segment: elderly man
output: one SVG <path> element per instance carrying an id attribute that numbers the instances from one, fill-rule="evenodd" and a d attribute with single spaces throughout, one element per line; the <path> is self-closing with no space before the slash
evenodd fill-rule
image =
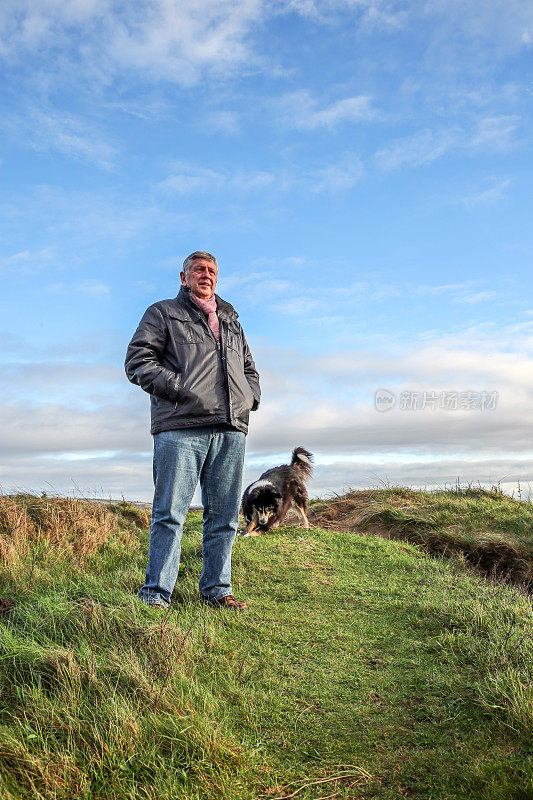
<path id="1" fill-rule="evenodd" d="M 199 585 L 201 598 L 210 605 L 237 610 L 248 610 L 246 604 L 233 598 L 231 582 L 231 552 L 237 529 L 245 444 L 250 411 L 258 409 L 260 398 L 259 377 L 235 309 L 214 293 L 218 275 L 218 266 L 214 255 L 199 250 L 186 258 L 180 275 L 182 285 L 177 297 L 155 303 L 147 309 L 128 347 L 125 364 L 127 377 L 151 395 L 151 432 L 154 437 L 153 477 L 155 489 L 150 532 L 148 562 L 145 581 L 139 592 L 140 599 L 147 604 L 168 607 L 178 574 L 183 524 L 197 484 L 200 479 L 203 508 L 203 567 Z"/>

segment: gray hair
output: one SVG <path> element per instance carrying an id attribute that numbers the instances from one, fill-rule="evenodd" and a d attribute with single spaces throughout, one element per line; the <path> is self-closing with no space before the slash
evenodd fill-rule
<path id="1" fill-rule="evenodd" d="M 203 259 L 214 263 L 218 271 L 218 266 L 216 258 L 211 254 L 205 251 L 195 251 L 186 258 L 183 263 L 183 271 L 186 277 L 194 261 L 199 259 Z"/>

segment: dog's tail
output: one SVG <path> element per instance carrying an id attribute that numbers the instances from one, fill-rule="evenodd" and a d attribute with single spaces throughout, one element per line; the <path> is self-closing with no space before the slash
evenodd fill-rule
<path id="1" fill-rule="evenodd" d="M 312 465 L 312 461 L 313 457 L 311 453 L 302 447 L 296 447 L 293 451 L 292 455 L 291 466 L 299 472 L 303 480 L 306 481 L 311 477 L 313 468 Z"/>

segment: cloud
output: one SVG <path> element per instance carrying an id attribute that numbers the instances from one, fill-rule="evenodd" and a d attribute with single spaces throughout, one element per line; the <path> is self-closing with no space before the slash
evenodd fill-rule
<path id="1" fill-rule="evenodd" d="M 109 286 L 97 280 L 86 280 L 76 286 L 76 291 L 98 299 L 109 299 L 111 290 Z"/>
<path id="2" fill-rule="evenodd" d="M 237 134 L 239 130 L 239 116 L 236 112 L 228 110 L 219 109 L 205 112 L 199 121 L 199 125 L 203 131 L 214 134 L 223 133 L 229 135 Z"/>
<path id="3" fill-rule="evenodd" d="M 496 115 L 485 117 L 478 122 L 477 130 L 473 130 L 470 140 L 467 139 L 465 145 L 470 151 L 487 150 L 494 152 L 505 152 L 512 146 L 514 134 L 519 124 L 520 118 L 515 115 Z"/>
<path id="4" fill-rule="evenodd" d="M 67 295 L 72 296 L 73 291 L 74 292 L 99 300 L 109 300 L 111 296 L 111 287 L 96 279 L 89 279 L 73 285 L 62 282 L 55 283 L 46 287 L 46 291 L 55 295 Z"/>
<path id="5" fill-rule="evenodd" d="M 252 415 L 248 444 L 249 467 L 245 477 L 257 477 L 260 462 L 271 466 L 275 459 L 286 458 L 297 443 L 317 454 L 318 467 L 314 491 L 338 490 L 341 486 L 374 484 L 381 479 L 402 483 L 453 480 L 458 475 L 465 479 L 495 481 L 509 474 L 526 480 L 531 464 L 530 407 L 533 390 L 533 321 L 502 328 L 495 325 L 468 329 L 428 341 L 390 342 L 377 349 L 370 345 L 323 355 L 311 355 L 286 347 L 275 347 L 249 341 L 262 378 L 263 399 L 260 411 Z M 0 398 L 0 425 L 3 431 L 0 482 L 4 488 L 46 489 L 50 484 L 60 491 L 70 491 L 74 481 L 92 496 L 121 495 L 148 500 L 151 494 L 151 446 L 148 395 L 127 382 L 122 370 L 122 352 L 111 359 L 102 348 L 109 336 L 97 331 L 89 339 L 100 344 L 92 348 L 90 363 L 83 342 L 72 343 L 73 355 L 63 354 L 63 359 L 37 358 L 36 347 L 29 348 L 23 364 L 24 345 L 11 342 L 19 360 L 1 366 L 12 387 L 8 397 Z M 394 410 L 380 413 L 374 407 L 374 390 L 384 386 L 399 395 L 400 391 L 482 390 L 498 392 L 497 408 L 486 410 Z"/>
<path id="6" fill-rule="evenodd" d="M 403 28 L 410 14 L 399 3 L 395 3 L 388 0 L 285 0 L 281 4 L 281 8 L 285 13 L 294 12 L 319 24 L 345 23 L 348 15 L 357 26 L 365 32 L 377 30 L 387 32 Z"/>
<path id="7" fill-rule="evenodd" d="M 276 179 L 274 174 L 260 170 L 228 169 L 224 171 L 207 168 L 181 161 L 176 161 L 171 167 L 171 175 L 157 184 L 157 188 L 168 194 L 176 193 L 181 195 L 210 193 L 220 191 L 252 191 L 270 186 Z"/>
<path id="8" fill-rule="evenodd" d="M 188 86 L 196 84 L 205 69 L 222 74 L 232 70 L 245 60 L 254 60 L 254 55 L 247 42 L 251 26 L 260 20 L 263 10 L 260 0 L 236 0 L 230 4 L 222 0 L 143 0 L 134 4 L 118 4 L 105 0 L 46 0 L 37 8 L 31 0 L 6 0 L 0 15 L 0 32 L 3 43 L 0 52 L 6 60 L 21 60 L 25 54 L 61 53 L 78 70 L 80 66 L 91 72 L 94 78 L 107 76 L 130 70 L 158 79 L 162 78 Z"/>
<path id="9" fill-rule="evenodd" d="M 523 499 L 531 496 L 532 488 L 530 478 L 533 471 L 533 459 L 519 458 L 418 459 L 366 458 L 347 459 L 340 456 L 323 463 L 317 453 L 317 461 L 310 487 L 310 496 L 328 496 L 351 489 L 400 485 L 430 489 L 455 486 L 458 479 L 463 487 L 470 483 L 489 487 L 499 483 L 503 490 L 518 497 L 518 480 Z M 20 454 L 12 458 L 7 465 L 0 465 L 0 491 L 33 491 L 94 498 L 128 499 L 151 502 L 153 495 L 151 480 L 152 458 L 151 448 L 142 453 L 118 453 L 110 451 L 96 454 L 94 458 L 37 458 Z M 288 463 L 291 447 L 286 446 L 277 453 L 258 452 L 248 449 L 243 478 L 243 487 L 255 480 L 262 471 L 280 463 Z M 198 489 L 192 505 L 201 504 Z"/>
<path id="10" fill-rule="evenodd" d="M 272 307 L 275 310 L 287 315 L 306 316 L 311 312 L 321 308 L 321 301 L 308 298 L 300 298 L 298 297 L 293 299 L 285 299 L 280 302 L 274 303 Z"/>
<path id="11" fill-rule="evenodd" d="M 418 167 L 432 163 L 450 150 L 459 146 L 462 138 L 462 132 L 457 127 L 443 131 L 435 132 L 427 130 L 394 141 L 386 147 L 378 151 L 375 155 L 375 160 L 379 168 L 385 171 L 390 171 L 406 165 Z"/>
<path id="12" fill-rule="evenodd" d="M 31 275 L 58 264 L 58 256 L 56 248 L 52 246 L 48 246 L 38 250 L 23 250 L 4 257 L 0 257 L 0 270 L 15 272 L 24 275 Z"/>
<path id="13" fill-rule="evenodd" d="M 491 300 L 499 297 L 499 293 L 492 291 L 481 291 L 479 292 L 475 292 L 456 298 L 457 302 L 462 302 L 466 303 L 473 304 L 484 302 L 487 300 Z"/>
<path id="14" fill-rule="evenodd" d="M 495 300 L 500 302 L 509 298 L 505 290 L 491 291 L 484 289 L 479 281 L 469 280 L 453 284 L 438 284 L 386 283 L 379 277 L 372 276 L 367 280 L 337 286 L 332 282 L 325 293 L 322 288 L 302 286 L 300 282 L 292 280 L 293 271 L 285 271 L 282 282 L 277 278 L 276 269 L 280 262 L 275 262 L 272 271 L 234 272 L 223 278 L 225 291 L 231 290 L 239 301 L 254 306 L 260 296 L 262 304 L 268 303 L 272 310 L 290 316 L 308 317 L 311 311 L 317 312 L 312 318 L 314 323 L 331 321 L 333 325 L 352 320 L 354 303 L 366 305 L 386 301 L 390 298 L 403 298 L 407 301 L 414 296 L 429 297 L 441 296 L 454 303 L 479 303 Z M 293 298 L 287 301 L 287 295 Z"/>
<path id="15" fill-rule="evenodd" d="M 171 166 L 171 174 L 157 184 L 157 188 L 164 193 L 181 195 L 204 194 L 223 191 L 238 193 L 240 197 L 243 192 L 254 192 L 272 188 L 282 192 L 298 189 L 307 192 L 321 193 L 325 192 L 332 193 L 349 190 L 363 177 L 363 167 L 360 158 L 347 152 L 338 161 L 311 169 L 301 166 L 271 171 L 238 168 L 214 169 L 181 161 L 174 162 Z"/>
<path id="16" fill-rule="evenodd" d="M 25 192 L 11 197 L 2 208 L 4 219 L 8 220 L 17 237 L 23 240 L 28 237 L 28 218 L 33 221 L 32 236 L 60 243 L 60 251 L 55 245 L 33 250 L 22 250 L 18 262 L 21 268 L 25 260 L 31 267 L 32 255 L 36 256 L 34 264 L 48 267 L 50 262 L 54 262 L 56 266 L 71 269 L 73 264 L 79 266 L 96 245 L 100 248 L 113 242 L 120 243 L 134 239 L 140 240 L 144 234 L 172 230 L 179 226 L 184 230 L 190 229 L 191 219 L 187 214 L 167 209 L 142 193 L 136 195 L 105 188 L 90 190 L 42 184 L 33 186 Z M 12 269 L 18 265 L 16 259 L 5 265 Z M 97 256 L 101 260 L 101 250 Z"/>
<path id="17" fill-rule="evenodd" d="M 332 129 L 344 122 L 358 122 L 365 121 L 375 118 L 377 112 L 372 108 L 370 96 L 362 95 L 340 99 L 322 108 L 318 107 L 318 102 L 309 91 L 305 90 L 298 91 L 284 94 L 276 103 L 278 114 L 283 123 L 288 127 L 311 130 L 322 128 Z"/>
<path id="18" fill-rule="evenodd" d="M 460 198 L 459 202 L 467 208 L 472 208 L 479 206 L 491 205 L 500 202 L 506 198 L 506 191 L 513 182 L 511 178 L 487 178 L 479 188 L 473 190 L 468 194 Z"/>
<path id="19" fill-rule="evenodd" d="M 279 27 L 279 15 L 290 15 L 330 31 L 340 27 L 345 34 L 359 38 L 380 36 L 391 37 L 419 37 L 424 54 L 455 70 L 472 51 L 485 62 L 531 46 L 533 27 L 532 5 L 522 0 L 432 0 L 407 3 L 402 0 L 278 0 L 274 3 L 260 0 L 139 0 L 135 3 L 119 3 L 107 0 L 5 0 L 0 6 L 0 58 L 37 78 L 43 86 L 50 75 L 65 85 L 80 77 L 104 90 L 116 79 L 139 75 L 150 82 L 167 81 L 186 87 L 196 85 L 205 77 L 229 77 L 245 67 L 247 72 L 268 71 L 272 75 L 283 75 L 283 67 L 262 52 L 259 37 L 271 25 Z M 316 107 L 312 98 L 303 96 L 302 125 L 311 128 L 335 125 L 341 120 L 357 119 L 368 111 L 359 97 L 345 98 L 323 108 Z M 75 130 L 66 134 L 65 146 L 84 148 Z M 221 117 L 218 124 L 232 127 L 233 121 Z M 417 60 L 424 63 L 424 55 Z"/>
<path id="20" fill-rule="evenodd" d="M 336 163 L 329 164 L 310 171 L 304 176 L 303 182 L 308 183 L 311 190 L 316 193 L 328 192 L 329 193 L 335 193 L 341 191 L 347 191 L 360 181 L 364 173 L 364 169 L 360 158 L 351 154 L 347 154 Z"/>
<path id="21" fill-rule="evenodd" d="M 227 182 L 227 177 L 222 172 L 208 168 L 196 166 L 183 162 L 175 162 L 172 167 L 172 174 L 158 184 L 158 188 L 166 192 L 179 194 L 204 193 L 219 188 Z"/>
<path id="22" fill-rule="evenodd" d="M 4 117 L 1 124 L 2 128 L 24 145 L 38 151 L 55 151 L 63 155 L 95 164 L 106 170 L 113 170 L 117 151 L 86 118 L 81 118 L 73 114 L 45 108 L 28 107 L 17 114 Z"/>
<path id="23" fill-rule="evenodd" d="M 510 149 L 514 143 L 513 138 L 520 119 L 514 115 L 491 116 L 479 119 L 468 129 L 460 126 L 434 131 L 428 129 L 412 135 L 398 139 L 375 153 L 375 162 L 382 171 L 391 171 L 404 166 L 421 167 L 432 163 L 454 150 L 461 150 L 473 155 L 482 152 L 504 152 Z"/>
<path id="24" fill-rule="evenodd" d="M 224 293 L 229 292 L 246 299 L 247 304 L 253 307 L 262 303 L 268 298 L 285 295 L 293 289 L 290 280 L 278 278 L 267 271 L 253 270 L 255 271 L 235 272 L 222 275 L 220 281 L 220 291 Z"/>
<path id="25" fill-rule="evenodd" d="M 74 385 L 70 383 L 71 397 L 60 402 L 45 402 L 37 404 L 28 397 L 25 403 L 2 402 L 0 409 L 0 418 L 4 433 L 2 451 L 4 457 L 20 454 L 31 454 L 36 457 L 49 456 L 71 452 L 88 454 L 101 451 L 133 452 L 149 449 L 148 416 L 139 412 L 138 404 L 132 396 L 129 401 L 113 402 L 108 400 L 90 408 L 83 407 L 85 398 L 75 398 Z M 143 416 L 145 424 L 140 424 Z"/>
<path id="26" fill-rule="evenodd" d="M 470 0 L 467 4 L 461 0 L 427 0 L 422 7 L 422 14 L 430 18 L 443 37 L 447 38 L 453 29 L 459 46 L 474 46 L 480 43 L 491 42 L 490 57 L 494 57 L 521 49 L 529 44 L 529 36 L 533 28 L 533 8 L 530 3 L 519 0 Z"/>
<path id="27" fill-rule="evenodd" d="M 428 25 L 434 30 L 434 38 L 438 41 L 444 40 L 458 48 L 471 48 L 488 42 L 493 45 L 490 51 L 491 57 L 515 51 L 531 44 L 533 31 L 533 10 L 531 4 L 520 0 L 470 0 L 466 3 L 462 0 L 414 0 L 408 4 L 401 0 L 285 0 L 282 9 L 296 13 L 320 24 L 346 24 L 350 18 L 362 33 L 409 31 L 419 28 L 426 33 L 424 25 Z"/>

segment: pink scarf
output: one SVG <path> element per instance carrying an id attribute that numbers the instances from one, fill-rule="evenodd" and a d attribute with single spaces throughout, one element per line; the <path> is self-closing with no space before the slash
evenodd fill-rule
<path id="1" fill-rule="evenodd" d="M 192 291 L 190 294 L 191 299 L 208 315 L 208 323 L 218 343 L 219 339 L 219 322 L 216 311 L 217 311 L 215 294 L 209 299 L 204 299 L 197 297 Z"/>

